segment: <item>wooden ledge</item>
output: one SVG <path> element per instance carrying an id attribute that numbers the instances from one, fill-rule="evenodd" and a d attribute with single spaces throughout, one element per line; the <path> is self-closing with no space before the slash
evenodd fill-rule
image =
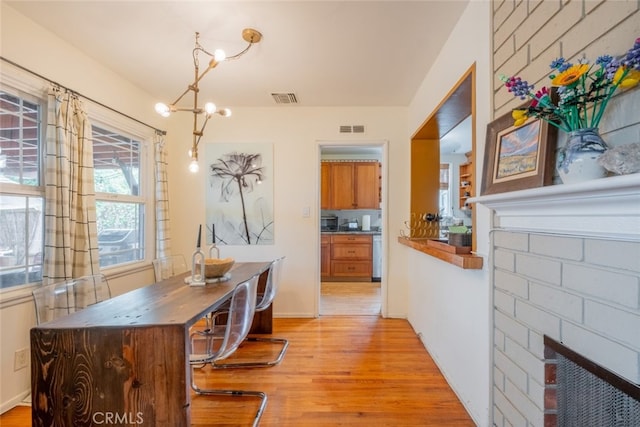
<path id="1" fill-rule="evenodd" d="M 407 246 L 424 253 L 461 268 L 464 269 L 482 269 L 483 262 L 483 258 L 477 255 L 460 253 L 455 253 L 455 251 L 445 250 L 435 241 L 433 239 L 398 237 L 398 242 L 403 245 Z M 430 240 L 433 244 L 428 244 Z"/>

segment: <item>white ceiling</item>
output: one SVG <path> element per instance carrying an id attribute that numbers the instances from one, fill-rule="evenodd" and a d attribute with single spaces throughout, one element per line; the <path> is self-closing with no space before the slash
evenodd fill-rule
<path id="1" fill-rule="evenodd" d="M 230 56 L 246 47 L 241 37 L 242 28 L 251 27 L 263 33 L 263 40 L 239 60 L 221 64 L 202 80 L 200 99 L 213 101 L 220 107 L 275 106 L 271 92 L 294 92 L 301 106 L 407 106 L 469 0 L 377 1 L 143 1 L 3 1 L 7 4 L 120 74 L 159 100 L 172 103 L 193 79 L 192 53 L 195 31 L 200 32 L 202 46 L 209 51 L 222 47 Z M 201 65 L 208 60 L 201 56 Z"/>

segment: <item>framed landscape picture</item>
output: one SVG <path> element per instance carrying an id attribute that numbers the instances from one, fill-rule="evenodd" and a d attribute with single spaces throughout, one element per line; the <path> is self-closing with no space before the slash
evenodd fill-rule
<path id="1" fill-rule="evenodd" d="M 487 136 L 485 148 L 484 167 L 484 177 L 481 190 L 481 195 L 499 193 L 543 186 L 551 184 L 553 177 L 556 136 L 556 128 L 541 119 L 531 118 L 519 127 L 512 126 L 514 121 L 510 112 L 491 122 L 487 127 Z"/>

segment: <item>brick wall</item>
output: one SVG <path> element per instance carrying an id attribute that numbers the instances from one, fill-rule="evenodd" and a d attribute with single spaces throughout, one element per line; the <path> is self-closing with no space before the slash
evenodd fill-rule
<path id="1" fill-rule="evenodd" d="M 635 383 L 640 383 L 640 243 L 637 236 L 627 240 L 565 235 L 556 230 L 551 234 L 501 230 L 497 219 L 498 229 L 492 235 L 491 261 L 494 307 L 493 402 L 492 417 L 495 426 L 544 426 L 545 368 L 543 335 L 547 335 Z M 561 56 L 574 61 L 583 56 L 593 60 L 602 53 L 623 54 L 640 34 L 640 2 L 616 0 L 603 1 L 567 0 L 493 0 L 493 59 L 494 117 L 499 117 L 522 103 L 505 90 L 499 78 L 500 74 L 521 76 L 538 87 L 549 84 L 549 62 Z M 640 90 L 635 89 L 618 96 L 612 101 L 599 129 L 611 146 L 640 141 Z M 557 143 L 563 144 L 562 134 Z"/>

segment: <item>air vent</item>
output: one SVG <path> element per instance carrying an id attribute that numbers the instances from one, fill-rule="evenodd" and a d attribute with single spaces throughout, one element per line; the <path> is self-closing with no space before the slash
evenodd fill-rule
<path id="1" fill-rule="evenodd" d="M 277 104 L 298 104 L 298 100 L 296 94 L 291 92 L 289 93 L 271 93 L 271 95 Z"/>
<path id="2" fill-rule="evenodd" d="M 341 125 L 339 128 L 339 132 L 342 133 L 364 133 L 366 128 L 362 125 Z"/>

